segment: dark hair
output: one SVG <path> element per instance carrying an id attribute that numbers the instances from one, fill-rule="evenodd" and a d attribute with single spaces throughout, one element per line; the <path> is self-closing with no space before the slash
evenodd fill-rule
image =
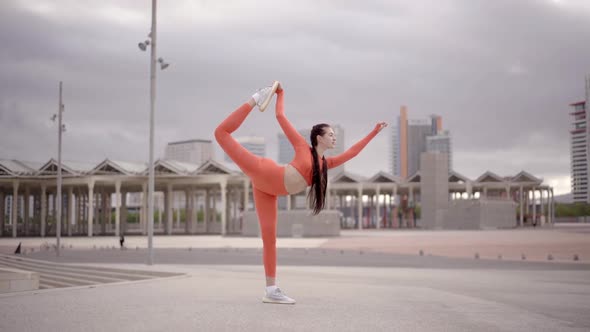
<path id="1" fill-rule="evenodd" d="M 322 136 L 325 132 L 324 129 L 330 126 L 324 123 L 313 126 L 310 134 L 311 152 L 313 158 L 312 171 L 312 183 L 307 197 L 309 205 L 313 208 L 313 214 L 316 215 L 320 213 L 325 204 L 325 200 L 327 184 L 327 163 L 325 157 L 322 157 L 322 169 L 320 173 L 320 170 L 318 156 L 315 148 L 318 144 L 317 139 L 318 135 Z"/>

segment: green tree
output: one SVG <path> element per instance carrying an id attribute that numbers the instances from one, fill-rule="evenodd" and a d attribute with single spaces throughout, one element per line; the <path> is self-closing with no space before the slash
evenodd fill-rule
<path id="1" fill-rule="evenodd" d="M 128 212 L 127 215 L 127 223 L 138 223 L 139 221 L 139 213 L 137 212 Z"/>
<path id="2" fill-rule="evenodd" d="M 555 203 L 555 213 L 556 217 L 571 217 L 590 216 L 590 204 L 584 203 L 573 203 L 569 204 L 561 203 Z"/>

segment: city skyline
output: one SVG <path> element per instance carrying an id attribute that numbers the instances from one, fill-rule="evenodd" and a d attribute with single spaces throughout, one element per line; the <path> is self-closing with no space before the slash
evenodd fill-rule
<path id="1" fill-rule="evenodd" d="M 201 164 L 214 156 L 213 146 L 211 140 L 195 139 L 189 139 L 189 140 L 170 142 L 166 145 L 163 156 L 164 159 L 171 159 L 183 162 Z"/>
<path id="2" fill-rule="evenodd" d="M 159 4 L 158 52 L 172 65 L 158 76 L 155 151 L 163 151 L 166 143 L 194 137 L 212 140 L 215 126 L 261 87 L 277 79 L 284 83 L 286 115 L 296 128 L 309 128 L 318 122 L 337 123 L 346 129 L 346 147 L 364 137 L 381 119 L 392 125 L 400 105 L 407 105 L 416 119 L 439 113 L 453 137 L 453 169 L 472 179 L 489 170 L 505 177 L 525 170 L 545 179 L 557 195 L 571 191 L 569 118 L 570 103 L 584 99 L 584 76 L 590 72 L 590 48 L 580 41 L 590 39 L 590 3 L 582 0 L 462 1 L 409 3 L 404 1 L 354 3 L 301 1 L 297 2 L 264 1 L 243 3 L 235 1 L 202 2 L 186 1 Z M 0 40 L 4 46 L 0 52 L 0 158 L 7 159 L 45 161 L 57 155 L 57 138 L 48 118 L 57 110 L 58 81 L 64 81 L 64 120 L 68 127 L 63 139 L 63 159 L 94 162 L 109 159 L 148 161 L 149 59 L 137 49 L 137 43 L 146 39 L 150 24 L 150 4 L 136 1 L 106 1 L 82 4 L 72 0 L 10 0 L 0 3 Z M 388 170 L 389 132 L 383 131 L 358 156 L 346 164 L 346 170 L 363 176 Z M 268 145 L 267 156 L 275 159 L 279 127 L 274 116 L 274 101 L 264 113 L 252 112 L 236 136 L 263 135 Z"/>
<path id="3" fill-rule="evenodd" d="M 234 139 L 250 152 L 255 155 L 263 158 L 267 157 L 266 152 L 266 145 L 265 138 L 260 136 L 235 136 Z M 222 151 L 223 157 L 218 159 L 228 163 L 235 163 L 228 154 Z"/>

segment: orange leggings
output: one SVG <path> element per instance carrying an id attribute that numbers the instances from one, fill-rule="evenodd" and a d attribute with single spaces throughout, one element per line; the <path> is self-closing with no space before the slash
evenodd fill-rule
<path id="1" fill-rule="evenodd" d="M 255 207 L 258 216 L 263 244 L 263 259 L 266 277 L 276 278 L 276 229 L 278 213 L 277 196 L 288 195 L 284 185 L 284 166 L 280 166 L 271 159 L 256 156 L 246 149 L 232 137 L 231 133 L 238 129 L 253 108 L 249 104 L 245 103 L 228 116 L 215 130 L 215 138 L 221 147 L 250 179 L 252 183 Z"/>

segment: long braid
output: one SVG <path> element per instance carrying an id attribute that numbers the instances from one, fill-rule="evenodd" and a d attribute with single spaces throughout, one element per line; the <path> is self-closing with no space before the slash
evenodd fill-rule
<path id="1" fill-rule="evenodd" d="M 327 162 L 324 156 L 322 159 L 322 169 L 320 173 L 320 170 L 318 156 L 315 147 L 317 144 L 317 135 L 323 135 L 323 129 L 329 126 L 326 124 L 320 124 L 313 127 L 311 133 L 310 138 L 312 145 L 310 149 L 312 156 L 312 181 L 308 195 L 308 203 L 313 210 L 313 214 L 315 215 L 319 214 L 325 205 L 325 200 L 327 185 Z"/>

